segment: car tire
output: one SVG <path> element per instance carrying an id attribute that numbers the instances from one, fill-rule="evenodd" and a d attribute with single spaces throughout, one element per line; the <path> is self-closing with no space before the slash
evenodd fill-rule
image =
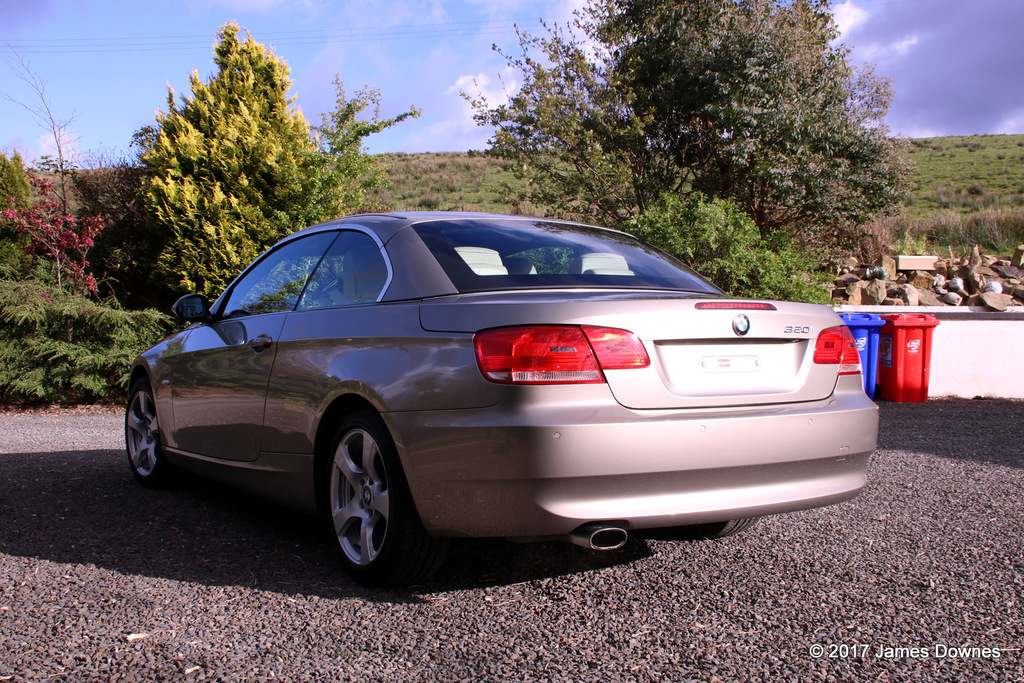
<path id="1" fill-rule="evenodd" d="M 405 585 L 426 581 L 439 569 L 448 545 L 446 540 L 428 536 L 417 514 L 391 435 L 380 416 L 370 411 L 359 411 L 349 415 L 339 427 L 333 440 L 323 479 L 327 489 L 323 499 L 327 506 L 326 518 L 332 540 L 350 574 L 359 582 L 368 585 Z"/>
<path id="2" fill-rule="evenodd" d="M 172 475 L 172 468 L 167 462 L 162 449 L 160 431 L 155 401 L 149 381 L 144 378 L 135 382 L 130 390 L 125 415 L 125 430 L 126 450 L 130 468 L 136 480 L 145 486 L 156 488 L 165 486 L 170 482 Z"/>
<path id="3" fill-rule="evenodd" d="M 718 539 L 728 537 L 742 532 L 748 529 L 754 525 L 759 521 L 760 517 L 753 517 L 744 519 L 732 520 L 722 522 L 694 525 L 687 528 L 693 533 L 696 538 L 707 539 Z"/>

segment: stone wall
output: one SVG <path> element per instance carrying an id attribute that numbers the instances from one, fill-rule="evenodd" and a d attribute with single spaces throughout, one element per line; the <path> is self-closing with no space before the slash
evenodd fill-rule
<path id="1" fill-rule="evenodd" d="M 936 256 L 884 256 L 878 264 L 864 264 L 852 258 L 843 266 L 833 284 L 832 297 L 836 305 L 863 306 L 981 306 L 994 311 L 1005 311 L 1013 306 L 1024 306 L 1024 245 L 1020 245 L 1011 257 L 983 255 L 977 246 L 968 259 L 941 259 Z"/>

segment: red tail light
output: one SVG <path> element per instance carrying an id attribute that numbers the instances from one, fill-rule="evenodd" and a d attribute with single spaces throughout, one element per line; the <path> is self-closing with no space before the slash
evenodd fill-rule
<path id="1" fill-rule="evenodd" d="M 474 340 L 479 367 L 486 378 L 494 382 L 514 384 L 552 384 L 603 383 L 605 379 L 602 370 L 641 368 L 649 365 L 649 359 L 639 339 L 630 332 L 608 328 L 585 326 L 521 326 L 488 330 L 478 333 Z"/>
<path id="2" fill-rule="evenodd" d="M 853 335 L 849 328 L 844 325 L 823 330 L 817 339 L 813 359 L 815 364 L 839 364 L 839 375 L 848 375 L 861 374 L 862 370 L 859 355 Z"/>
<path id="3" fill-rule="evenodd" d="M 595 352 L 600 366 L 603 370 L 624 369 L 636 369 L 646 367 L 651 363 L 643 345 L 635 334 L 624 330 L 601 327 L 583 326 L 582 329 Z"/>

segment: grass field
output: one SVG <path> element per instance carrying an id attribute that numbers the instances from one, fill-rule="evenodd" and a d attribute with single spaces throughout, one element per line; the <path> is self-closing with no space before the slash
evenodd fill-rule
<path id="1" fill-rule="evenodd" d="M 930 138 L 912 140 L 911 152 L 916 168 L 912 178 L 914 187 L 907 205 L 907 215 L 917 218 L 937 210 L 953 209 L 965 215 L 987 209 L 1011 209 L 1024 207 L 1024 135 L 986 135 L 982 136 Z"/>
<path id="2" fill-rule="evenodd" d="M 1007 255 L 1024 242 L 1024 135 L 985 135 L 978 136 L 913 139 L 911 151 L 915 169 L 911 177 L 912 189 L 900 216 L 878 221 L 869 228 L 890 251 L 966 254 L 977 244 L 987 253 Z"/>
<path id="3" fill-rule="evenodd" d="M 375 199 L 383 205 L 395 210 L 443 210 L 512 213 L 518 209 L 509 198 L 508 189 L 522 183 L 513 176 L 508 163 L 475 153 L 440 153 L 406 154 L 399 153 L 384 155 L 384 163 L 388 171 L 390 187 L 377 191 Z"/>
<path id="4" fill-rule="evenodd" d="M 988 135 L 978 136 L 912 139 L 911 154 L 916 167 L 911 177 L 912 189 L 900 216 L 880 220 L 869 227 L 887 251 L 962 253 L 979 244 L 990 253 L 1009 253 L 1024 240 L 1024 135 Z M 380 205 L 395 210 L 463 210 L 507 213 L 544 214 L 543 207 L 524 206 L 514 203 L 515 190 L 523 184 L 512 174 L 511 164 L 476 153 L 388 154 L 384 158 L 392 185 L 373 196 Z"/>

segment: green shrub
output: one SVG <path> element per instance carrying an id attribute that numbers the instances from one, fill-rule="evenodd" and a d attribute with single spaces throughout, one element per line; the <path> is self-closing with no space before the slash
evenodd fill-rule
<path id="1" fill-rule="evenodd" d="M 95 239 L 95 244 L 89 252 L 90 269 L 98 283 L 100 296 L 114 298 L 124 307 L 135 310 L 149 307 L 168 308 L 175 296 L 149 284 L 162 245 L 157 232 L 147 229 L 145 204 L 142 194 L 144 168 L 126 155 L 119 158 L 97 154 L 91 159 L 89 168 L 76 170 L 74 174 L 74 196 L 78 205 L 76 216 L 80 219 L 98 215 L 103 219 L 104 229 Z"/>
<path id="2" fill-rule="evenodd" d="M 798 249 L 790 240 L 776 232 L 769 239 L 762 238 L 752 219 L 730 200 L 712 199 L 694 193 L 685 202 L 677 195 L 664 195 L 640 216 L 626 223 L 624 227 L 627 231 L 682 260 L 728 293 L 744 297 L 828 303 L 829 299 L 822 285 L 823 276 L 814 272 L 818 263 Z"/>
<path id="3" fill-rule="evenodd" d="M 170 318 L 154 310 L 127 311 L 114 304 L 101 303 L 48 285 L 39 276 L 22 280 L 0 279 L 0 404 L 25 404 L 43 402 L 68 404 L 122 398 L 124 394 L 132 360 L 143 349 L 161 338 L 169 328 Z"/>

